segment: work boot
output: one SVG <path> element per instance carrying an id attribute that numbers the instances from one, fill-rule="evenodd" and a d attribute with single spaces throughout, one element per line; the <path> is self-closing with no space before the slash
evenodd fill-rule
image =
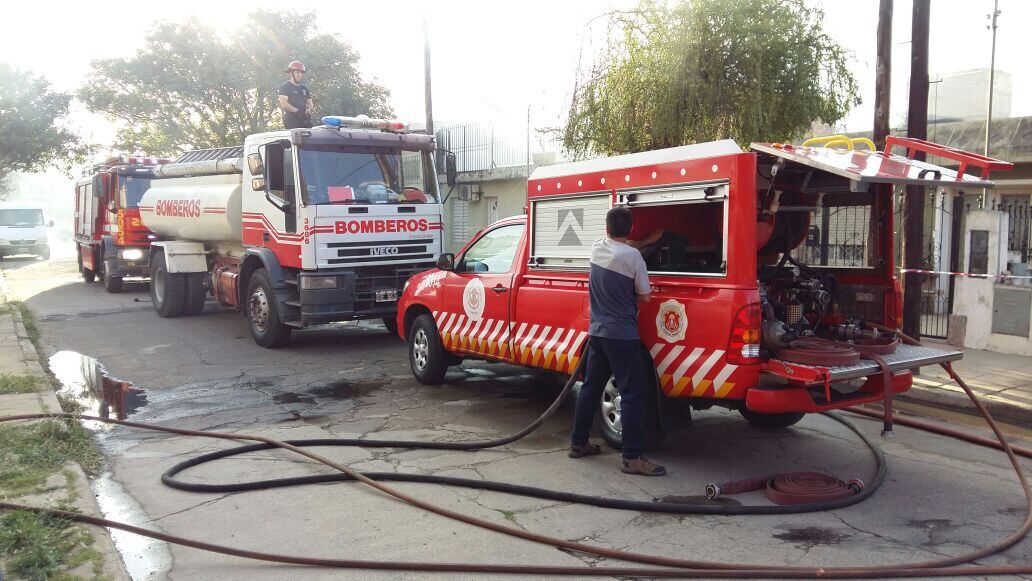
<path id="1" fill-rule="evenodd" d="M 571 444 L 568 456 L 571 458 L 579 458 L 591 455 L 596 455 L 601 453 L 600 445 L 589 443 L 582 445 L 577 445 Z"/>
<path id="2" fill-rule="evenodd" d="M 651 462 L 643 456 L 633 459 L 622 459 L 621 471 L 628 474 L 633 474 L 649 476 L 661 476 L 667 473 L 666 468 L 660 465 Z"/>

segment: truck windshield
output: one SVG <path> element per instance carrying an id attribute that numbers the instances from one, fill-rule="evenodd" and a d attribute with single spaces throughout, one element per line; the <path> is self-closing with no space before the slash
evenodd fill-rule
<path id="1" fill-rule="evenodd" d="M 300 181 L 306 204 L 424 204 L 437 202 L 435 183 L 428 152 L 362 148 L 300 148 L 299 153 Z"/>
<path id="2" fill-rule="evenodd" d="M 151 180 L 148 178 L 142 178 L 122 176 L 119 182 L 120 208 L 137 208 L 143 195 L 150 186 Z"/>
<path id="3" fill-rule="evenodd" d="M 41 226 L 44 224 L 42 211 L 39 209 L 0 209 L 0 226 L 22 226 L 26 227 L 35 226 Z"/>

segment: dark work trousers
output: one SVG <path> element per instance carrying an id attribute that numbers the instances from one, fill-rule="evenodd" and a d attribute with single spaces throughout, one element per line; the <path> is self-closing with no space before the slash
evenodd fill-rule
<path id="1" fill-rule="evenodd" d="M 599 411 L 602 393 L 609 380 L 612 376 L 621 396 L 622 456 L 627 459 L 634 459 L 642 456 L 645 428 L 645 409 L 649 384 L 639 340 L 624 340 L 590 336 L 584 381 L 577 399 L 574 423 L 571 439 L 573 445 L 583 445 L 588 443 L 589 433 L 595 416 Z"/>

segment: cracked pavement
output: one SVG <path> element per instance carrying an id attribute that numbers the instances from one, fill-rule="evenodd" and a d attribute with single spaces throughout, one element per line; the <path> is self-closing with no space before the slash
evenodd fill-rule
<path id="1" fill-rule="evenodd" d="M 410 378 L 404 344 L 373 323 L 334 325 L 301 332 L 284 349 L 268 350 L 255 346 L 240 315 L 208 303 L 202 316 L 161 320 L 149 308 L 146 286 L 134 285 L 118 296 L 78 280 L 73 262 L 8 262 L 4 266 L 13 297 L 25 300 L 35 313 L 48 352 L 73 351 L 98 358 L 111 374 L 145 390 L 146 403 L 131 419 L 191 429 L 245 432 L 286 439 L 341 437 L 371 439 L 480 440 L 514 432 L 539 415 L 556 395 L 556 386 L 540 387 L 540 376 L 515 367 L 471 361 L 450 372 L 443 387 L 425 387 Z M 530 531 L 626 550 L 706 560 L 813 566 L 899 564 L 958 554 L 1010 534 L 1025 516 L 1020 491 L 1003 454 L 900 427 L 894 439 L 879 440 L 880 422 L 854 419 L 884 449 L 889 466 L 888 478 L 877 494 L 860 505 L 824 513 L 741 517 L 668 515 L 607 510 L 477 490 L 395 482 L 397 488 L 453 510 Z M 233 444 L 116 428 L 98 431 L 97 438 L 107 458 L 106 473 L 96 488 L 112 512 L 166 532 L 254 550 L 352 558 L 578 565 L 621 564 L 503 537 L 411 508 L 355 482 L 226 494 L 194 494 L 163 487 L 159 475 L 177 461 Z M 473 452 L 326 447 L 317 451 L 358 470 L 408 472 L 505 481 L 606 496 L 651 500 L 674 496 L 700 503 L 704 484 L 782 471 L 818 470 L 846 479 L 872 477 L 873 459 L 851 432 L 829 419 L 813 415 L 788 431 L 768 432 L 753 428 L 734 413 L 716 409 L 696 412 L 692 428 L 669 435 L 662 450 L 650 454 L 670 469 L 669 477 L 650 479 L 620 474 L 616 451 L 574 461 L 565 454 L 572 408 L 568 405 L 529 437 L 504 447 Z M 135 579 L 335 579 L 342 572 L 264 564 L 158 543 L 144 551 L 125 541 L 119 545 Z M 212 463 L 182 473 L 184 481 L 219 482 L 325 473 L 325 467 L 276 449 Z M 979 560 L 981 566 L 1032 562 L 1032 541 L 1026 540 L 1002 555 Z M 734 496 L 742 504 L 767 503 L 760 493 Z M 416 575 L 362 572 L 361 577 L 391 579 Z"/>

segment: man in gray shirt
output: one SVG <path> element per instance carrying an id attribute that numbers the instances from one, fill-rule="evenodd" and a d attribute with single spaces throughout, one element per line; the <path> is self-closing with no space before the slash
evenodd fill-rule
<path id="1" fill-rule="evenodd" d="M 638 302 L 650 302 L 651 290 L 645 262 L 637 248 L 659 238 L 660 232 L 656 232 L 646 240 L 630 245 L 627 239 L 632 227 L 632 217 L 629 209 L 620 205 L 611 209 L 606 216 L 607 237 L 594 243 L 590 260 L 589 288 L 590 306 L 589 349 L 584 381 L 577 399 L 569 456 L 575 458 L 601 453 L 601 447 L 588 441 L 589 432 L 601 402 L 601 394 L 612 376 L 621 396 L 622 447 L 622 472 L 657 477 L 666 474 L 666 468 L 651 462 L 642 455 L 645 431 L 645 412 L 650 386 L 640 343 L 637 324 Z"/>

